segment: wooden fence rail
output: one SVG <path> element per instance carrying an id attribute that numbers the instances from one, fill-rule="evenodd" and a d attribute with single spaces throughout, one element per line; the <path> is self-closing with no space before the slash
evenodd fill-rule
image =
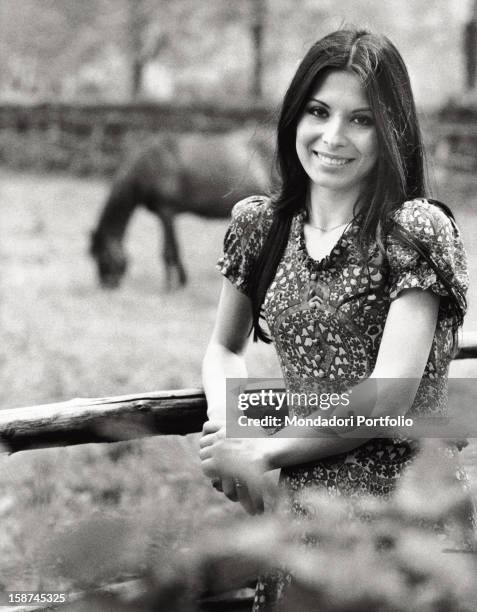
<path id="1" fill-rule="evenodd" d="M 0 439 L 10 452 L 30 449 L 91 443 L 113 442 L 160 434 L 166 435 L 170 434 L 183 435 L 200 431 L 206 419 L 206 400 L 202 389 L 188 389 L 175 391 L 163 391 L 114 397 L 94 398 L 76 398 L 69 401 L 22 408 L 7 409 L 0 411 Z"/>
<path id="2" fill-rule="evenodd" d="M 15 452 L 23 450 L 97 442 L 113 442 L 160 434 L 165 435 L 183 435 L 200 431 L 206 419 L 206 400 L 202 389 L 186 389 L 175 391 L 163 391 L 115 397 L 95 398 L 78 398 L 64 402 L 29 407 L 0 410 L 0 440 L 9 452 Z M 470 332 L 463 335 L 456 359 L 477 358 L 477 332 Z"/>

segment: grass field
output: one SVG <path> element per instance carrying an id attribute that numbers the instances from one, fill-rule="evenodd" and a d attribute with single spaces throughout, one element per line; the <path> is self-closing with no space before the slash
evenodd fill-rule
<path id="1" fill-rule="evenodd" d="M 106 192 L 105 182 L 17 175 L 3 177 L 1 186 L 2 210 L 2 327 L 8 349 L 1 392 L 2 404 L 11 406 L 49 401 L 79 395 L 99 395 L 199 385 L 200 361 L 212 326 L 220 279 L 214 268 L 227 222 L 202 221 L 192 217 L 179 218 L 178 225 L 190 282 L 185 289 L 172 293 L 164 292 L 164 273 L 158 257 L 161 236 L 156 221 L 150 214 L 139 210 L 130 226 L 127 241 L 131 264 L 124 285 L 119 291 L 103 292 L 97 285 L 92 262 L 87 253 L 89 232 L 94 225 Z"/>
<path id="2" fill-rule="evenodd" d="M 161 237 L 154 217 L 140 210 L 130 225 L 127 242 L 131 263 L 126 281 L 119 291 L 106 292 L 98 288 L 92 261 L 87 254 L 89 234 L 95 223 L 108 186 L 104 181 L 3 173 L 1 183 L 1 323 L 2 343 L 0 399 L 2 407 L 24 406 L 84 396 L 116 395 L 159 389 L 169 389 L 200 386 L 200 362 L 213 324 L 215 307 L 221 280 L 214 268 L 227 222 L 207 222 L 186 216 L 178 222 L 190 282 L 186 288 L 171 294 L 164 291 L 164 272 L 158 261 Z M 188 543 L 198 526 L 223 511 L 223 496 L 216 494 L 201 474 L 197 458 L 196 435 L 186 438 L 156 438 L 125 445 L 94 445 L 5 456 L 0 460 L 0 512 L 5 528 L 0 539 L 0 581 L 10 588 L 33 588 L 46 579 L 44 558 L 45 541 L 97 516 L 112 518 L 135 516 L 131 523 L 145 527 L 151 519 L 158 551 Z M 279 371 L 273 354 L 267 346 L 251 352 L 251 367 L 258 374 L 270 375 Z M 227 504 L 227 515 L 238 510 L 235 505 Z M 115 575 L 116 566 L 110 559 L 108 564 Z M 102 576 L 96 567 L 96 580 Z"/>
<path id="3" fill-rule="evenodd" d="M 126 240 L 131 264 L 123 286 L 117 292 L 100 291 L 88 253 L 88 238 L 108 189 L 106 181 L 2 172 L 0 185 L 2 238 L 0 243 L 1 331 L 2 337 L 0 403 L 4 408 L 63 400 L 78 396 L 98 396 L 200 386 L 200 361 L 212 328 L 220 278 L 214 267 L 226 226 L 226 221 L 205 221 L 187 215 L 178 220 L 178 230 L 190 281 L 186 288 L 168 294 L 164 289 L 164 271 L 158 261 L 161 237 L 154 217 L 140 210 L 132 220 Z M 0 584 L 13 588 L 34 588 L 42 580 L 39 557 L 45 538 L 82 520 L 100 515 L 112 517 L 135 516 L 140 507 L 147 513 L 154 509 L 154 528 L 167 549 L 166 532 L 175 543 L 186 542 L 199 523 L 223 511 L 224 504 L 201 477 L 195 456 L 196 437 L 185 439 L 155 439 L 134 443 L 132 452 L 114 451 L 122 446 L 94 446 L 27 453 L 0 459 L 0 514 L 6 527 L 0 539 Z M 453 205 L 469 252 L 471 279 L 477 279 L 477 189 L 468 178 L 441 177 L 441 197 Z M 271 347 L 253 346 L 248 355 L 249 369 L 254 376 L 279 376 L 278 364 Z M 471 288 L 470 307 L 465 329 L 477 330 L 477 289 Z M 477 451 L 474 443 L 463 454 L 470 473 L 477 479 Z M 473 376 L 477 366 L 469 362 L 454 365 L 453 375 Z"/>

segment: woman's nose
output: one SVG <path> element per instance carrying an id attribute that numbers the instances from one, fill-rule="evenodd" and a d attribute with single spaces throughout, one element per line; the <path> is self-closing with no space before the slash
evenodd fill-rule
<path id="1" fill-rule="evenodd" d="M 344 122 L 341 118 L 335 117 L 337 118 L 330 119 L 326 124 L 323 131 L 322 138 L 324 143 L 331 147 L 337 147 L 342 146 L 346 144 L 346 134 Z"/>

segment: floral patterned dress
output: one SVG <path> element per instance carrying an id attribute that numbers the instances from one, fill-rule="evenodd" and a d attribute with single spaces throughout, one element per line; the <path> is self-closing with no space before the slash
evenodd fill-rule
<path id="1" fill-rule="evenodd" d="M 263 304 L 263 312 L 277 351 L 286 385 L 293 390 L 310 379 L 349 380 L 368 377 L 374 368 L 390 304 L 403 290 L 410 288 L 429 289 L 441 296 L 437 325 L 424 375 L 411 411 L 420 414 L 442 414 L 446 411 L 448 366 L 452 357 L 452 326 L 454 311 L 446 289 L 428 264 L 415 250 L 388 236 L 385 241 L 385 257 L 375 242 L 368 245 L 369 255 L 365 264 L 357 241 L 358 227 L 355 220 L 350 223 L 328 256 L 317 262 L 307 252 L 304 236 L 305 211 L 293 217 L 287 245 Z M 281 484 L 288 490 L 295 513 L 301 512 L 297 495 L 307 487 L 323 488 L 331 495 L 358 496 L 368 494 L 386 497 L 392 492 L 402 471 L 412 460 L 416 452 L 416 445 L 408 440 L 375 438 L 350 451 L 307 464 L 288 467 L 281 471 Z M 434 260 L 445 273 L 460 295 L 465 295 L 468 283 L 466 257 L 457 228 L 440 208 L 423 199 L 404 202 L 394 214 L 395 221 L 427 246 Z M 224 252 L 218 263 L 219 270 L 241 291 L 248 295 L 250 274 L 271 224 L 273 213 L 267 197 L 250 197 L 234 206 L 231 223 L 224 239 Z M 278 572 L 258 583 L 254 612 L 271 610 L 287 580 Z M 426 388 L 425 379 L 434 381 L 432 394 Z"/>

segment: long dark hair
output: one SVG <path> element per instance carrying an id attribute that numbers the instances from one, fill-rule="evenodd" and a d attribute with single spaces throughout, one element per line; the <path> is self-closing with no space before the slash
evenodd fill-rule
<path id="1" fill-rule="evenodd" d="M 365 245 L 374 239 L 383 251 L 383 237 L 388 228 L 391 215 L 405 200 L 427 196 L 424 148 L 408 73 L 400 53 L 388 38 L 362 30 L 341 29 L 326 36 L 313 45 L 302 60 L 284 97 L 277 125 L 276 162 L 280 183 L 279 189 L 273 200 L 274 215 L 270 229 L 258 257 L 251 279 L 251 292 L 254 340 L 271 341 L 260 325 L 261 309 L 266 292 L 275 275 L 277 267 L 286 246 L 293 216 L 305 206 L 309 181 L 296 153 L 296 130 L 306 105 L 320 78 L 330 71 L 337 70 L 350 71 L 358 76 L 368 97 L 376 128 L 378 143 L 378 160 L 355 206 L 355 215 L 359 204 L 361 213 L 359 236 L 360 245 Z"/>

